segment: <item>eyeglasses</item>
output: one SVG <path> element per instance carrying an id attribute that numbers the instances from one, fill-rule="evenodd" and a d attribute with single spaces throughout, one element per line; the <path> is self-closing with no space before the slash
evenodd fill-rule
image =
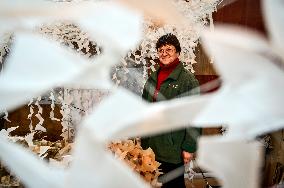
<path id="1" fill-rule="evenodd" d="M 175 50 L 174 48 L 167 48 L 165 49 L 158 49 L 158 54 L 164 54 L 162 53 L 172 54 L 176 51 Z"/>

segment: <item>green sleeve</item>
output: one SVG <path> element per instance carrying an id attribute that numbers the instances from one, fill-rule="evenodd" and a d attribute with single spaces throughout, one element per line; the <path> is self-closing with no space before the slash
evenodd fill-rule
<path id="1" fill-rule="evenodd" d="M 188 152 L 192 153 L 196 152 L 197 148 L 197 140 L 200 135 L 201 135 L 202 129 L 200 128 L 188 127 L 190 128 L 185 129 L 185 136 L 184 140 L 182 144 L 182 149 Z M 192 73 L 187 80 L 185 87 L 186 92 L 183 93 L 183 96 L 198 95 L 200 94 L 199 82 L 198 81 L 194 76 Z"/>
<path id="2" fill-rule="evenodd" d="M 188 152 L 192 153 L 196 152 L 197 148 L 197 140 L 198 138 L 201 134 L 201 128 L 194 128 L 190 127 L 192 128 L 187 128 L 185 131 L 185 136 L 184 140 L 182 144 L 182 149 Z"/>
<path id="3" fill-rule="evenodd" d="M 199 95 L 200 93 L 200 89 L 198 80 L 195 78 L 193 74 L 188 74 L 190 75 L 185 76 L 179 81 L 182 86 L 181 90 L 179 92 L 178 98 L 183 97 L 194 95 Z"/>
<path id="4" fill-rule="evenodd" d="M 146 86 L 147 83 L 145 83 L 142 94 L 142 98 L 146 100 L 147 99 L 147 95 Z"/>
<path id="5" fill-rule="evenodd" d="M 141 147 L 144 149 L 148 149 L 149 147 L 149 137 L 142 137 L 141 140 Z M 142 98 L 145 100 L 148 100 L 148 84 L 149 86 L 148 79 L 144 86 L 142 94 Z"/>
<path id="6" fill-rule="evenodd" d="M 149 138 L 147 137 L 142 137 L 141 140 L 141 146 L 144 150 L 149 148 Z"/>

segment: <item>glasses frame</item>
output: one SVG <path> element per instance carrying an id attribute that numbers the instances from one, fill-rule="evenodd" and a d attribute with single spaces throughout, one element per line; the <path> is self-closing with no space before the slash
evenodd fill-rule
<path id="1" fill-rule="evenodd" d="M 172 47 L 167 47 L 164 49 L 159 48 L 157 52 L 159 54 L 164 54 L 165 53 L 171 55 L 175 53 L 176 53 L 176 49 L 174 47 L 170 48 Z"/>

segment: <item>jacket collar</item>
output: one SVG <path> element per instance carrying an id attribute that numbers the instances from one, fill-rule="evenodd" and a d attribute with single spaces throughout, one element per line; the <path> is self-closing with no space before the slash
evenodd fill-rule
<path id="1" fill-rule="evenodd" d="M 177 80 L 183 68 L 183 65 L 181 61 L 177 66 L 171 73 L 167 79 L 170 79 Z M 152 80 L 157 81 L 157 76 L 160 69 L 160 68 L 159 64 L 156 69 L 156 71 L 155 71 L 150 75 L 151 79 L 154 79 Z"/>

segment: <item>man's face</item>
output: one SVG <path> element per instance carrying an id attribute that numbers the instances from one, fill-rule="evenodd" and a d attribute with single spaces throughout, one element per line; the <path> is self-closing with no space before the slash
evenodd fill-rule
<path id="1" fill-rule="evenodd" d="M 177 58 L 179 57 L 179 53 L 177 53 L 175 48 L 174 46 L 169 44 L 170 45 L 166 44 L 168 45 L 160 46 L 162 47 L 158 48 L 158 53 L 159 59 L 162 64 L 167 65 L 171 63 Z"/>

